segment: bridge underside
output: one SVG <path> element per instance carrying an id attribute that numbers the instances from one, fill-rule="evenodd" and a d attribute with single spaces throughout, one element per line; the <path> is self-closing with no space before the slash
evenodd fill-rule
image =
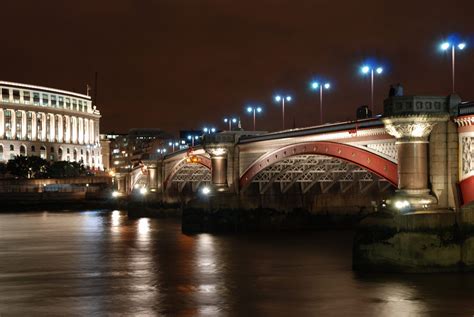
<path id="1" fill-rule="evenodd" d="M 211 172 L 209 168 L 200 164 L 184 164 L 175 174 L 171 180 L 171 182 L 166 190 L 176 191 L 180 193 L 186 188 L 190 188 L 192 192 L 196 192 L 200 187 L 211 184 Z"/>
<path id="2" fill-rule="evenodd" d="M 375 190 L 381 192 L 394 188 L 386 179 L 380 177 L 373 173 L 354 164 L 341 159 L 322 155 L 296 155 L 277 162 L 266 168 L 254 177 L 251 184 L 258 184 L 258 189 L 260 194 L 264 194 L 271 189 L 278 185 L 281 193 L 286 193 L 291 188 L 298 187 L 303 195 L 309 192 L 327 193 L 330 191 L 335 191 L 344 194 L 350 190 L 352 192 L 365 193 L 369 190 Z"/>

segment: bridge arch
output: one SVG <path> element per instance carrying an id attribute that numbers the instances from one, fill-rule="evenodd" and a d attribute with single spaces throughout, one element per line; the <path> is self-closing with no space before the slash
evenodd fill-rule
<path id="1" fill-rule="evenodd" d="M 137 187 L 149 187 L 148 171 L 144 165 L 141 165 L 137 166 L 131 171 L 130 176 L 131 176 L 130 181 L 130 192 L 131 192 Z"/>
<path id="2" fill-rule="evenodd" d="M 207 157 L 203 155 L 194 155 L 192 159 L 185 157 L 180 160 L 172 167 L 171 171 L 164 181 L 164 191 L 168 190 L 171 186 L 172 183 L 178 183 L 178 191 L 181 192 L 188 183 L 191 183 L 196 190 L 202 183 L 210 183 L 211 179 L 211 160 Z"/>
<path id="3" fill-rule="evenodd" d="M 359 167 L 380 177 L 392 185 L 396 186 L 398 182 L 397 168 L 397 164 L 389 160 L 374 153 L 352 145 L 333 142 L 317 141 L 292 144 L 275 150 L 263 155 L 248 168 L 244 172 L 240 178 L 240 189 L 243 190 L 247 188 L 260 173 L 274 165 L 285 160 L 296 157 L 311 156 L 316 156 L 320 158 L 330 158 L 334 159 L 338 162 L 345 162 L 350 164 L 344 164 L 343 168 L 349 171 L 355 167 Z M 278 173 L 282 173 L 291 169 L 292 162 L 288 162 L 290 166 L 279 168 Z M 289 183 L 292 184 L 298 179 L 294 179 Z M 275 180 L 275 175 L 270 181 Z"/>

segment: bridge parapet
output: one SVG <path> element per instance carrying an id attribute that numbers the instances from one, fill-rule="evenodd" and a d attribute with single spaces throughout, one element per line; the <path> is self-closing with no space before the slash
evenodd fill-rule
<path id="1" fill-rule="evenodd" d="M 453 115 L 457 113 L 458 106 L 461 100 L 459 96 L 455 95 L 449 96 L 407 96 L 393 97 L 389 98 L 384 101 L 384 117 L 407 115 L 431 115 L 452 113 Z"/>

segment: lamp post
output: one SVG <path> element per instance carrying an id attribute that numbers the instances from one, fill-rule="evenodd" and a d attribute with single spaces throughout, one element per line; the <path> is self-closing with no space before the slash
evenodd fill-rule
<path id="1" fill-rule="evenodd" d="M 216 132 L 216 128 L 212 127 L 211 128 L 205 127 L 204 126 L 203 131 L 206 135 L 206 133 L 209 134 L 214 133 Z"/>
<path id="2" fill-rule="evenodd" d="M 166 148 L 160 148 L 158 149 L 157 150 L 157 154 L 158 152 L 161 156 L 162 158 L 166 153 L 167 152 Z"/>
<path id="3" fill-rule="evenodd" d="M 331 86 L 329 82 L 324 83 L 314 82 L 311 84 L 311 88 L 314 90 L 318 90 L 319 88 L 319 97 L 320 119 L 320 124 L 323 124 L 323 88 L 327 90 L 330 89 Z"/>
<path id="4" fill-rule="evenodd" d="M 253 112 L 253 131 L 256 131 L 256 113 L 260 113 L 262 112 L 262 108 L 258 106 L 259 107 L 257 107 L 250 106 L 246 108 L 247 112 L 252 114 Z"/>
<path id="5" fill-rule="evenodd" d="M 171 147 L 172 147 L 172 152 L 175 152 L 175 147 L 178 147 L 179 146 L 179 142 L 171 141 L 167 144 Z"/>
<path id="6" fill-rule="evenodd" d="M 370 73 L 371 89 L 371 99 L 370 108 L 372 113 L 374 113 L 374 72 L 379 75 L 383 73 L 383 69 L 380 65 L 375 67 L 368 65 L 363 65 L 361 68 L 361 73 L 366 74 Z"/>
<path id="7" fill-rule="evenodd" d="M 452 74 L 452 92 L 454 95 L 455 91 L 455 53 L 456 49 L 462 50 L 466 47 L 466 43 L 464 42 L 460 42 L 454 43 L 447 41 L 448 42 L 443 42 L 440 46 L 440 48 L 444 51 L 446 51 L 451 48 L 451 52 Z"/>
<path id="8" fill-rule="evenodd" d="M 285 127 L 285 99 L 288 103 L 289 102 L 292 100 L 292 97 L 288 95 L 287 96 L 283 96 L 277 95 L 275 97 L 275 101 L 277 102 L 281 102 L 282 104 L 282 128 L 284 131 Z"/>
<path id="9" fill-rule="evenodd" d="M 234 117 L 232 118 L 224 118 L 224 122 L 227 123 L 228 123 L 228 131 L 231 131 L 232 129 L 232 123 L 237 123 L 238 119 Z"/>
<path id="10" fill-rule="evenodd" d="M 191 141 L 192 146 L 193 148 L 195 144 L 195 140 L 196 140 L 200 137 L 196 135 L 188 135 L 187 138 L 190 142 Z"/>

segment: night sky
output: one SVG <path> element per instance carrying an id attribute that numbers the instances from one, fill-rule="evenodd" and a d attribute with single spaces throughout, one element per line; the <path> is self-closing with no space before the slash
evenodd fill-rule
<path id="1" fill-rule="evenodd" d="M 41 85 L 85 93 L 87 83 L 93 85 L 95 71 L 99 74 L 98 107 L 102 114 L 101 132 L 123 132 L 136 127 L 160 128 L 172 132 L 211 124 L 224 129 L 222 119 L 227 115 L 240 115 L 244 128 L 251 128 L 251 119 L 244 111 L 244 105 L 251 104 L 265 105 L 265 113 L 257 122 L 257 129 L 275 130 L 281 127 L 281 109 L 271 99 L 277 91 L 292 93 L 294 101 L 287 109 L 287 127 L 312 125 L 318 122 L 318 96 L 308 88 L 311 78 L 321 75 L 330 80 L 334 88 L 324 96 L 326 119 L 330 121 L 353 119 L 358 106 L 369 103 L 369 80 L 360 75 L 358 68 L 366 58 L 373 57 L 383 62 L 387 69 L 383 76 L 376 78 L 376 107 L 380 111 L 390 83 L 402 82 L 406 94 L 448 95 L 451 89 L 449 56 L 437 50 L 439 43 L 453 31 L 468 39 L 471 46 L 457 55 L 457 91 L 465 101 L 474 99 L 474 1 L 393 1 L 279 0 L 93 0 L 70 1 L 64 0 L 11 0 L 2 2 L 1 11 L 2 43 L 0 51 L 1 80 Z"/>

